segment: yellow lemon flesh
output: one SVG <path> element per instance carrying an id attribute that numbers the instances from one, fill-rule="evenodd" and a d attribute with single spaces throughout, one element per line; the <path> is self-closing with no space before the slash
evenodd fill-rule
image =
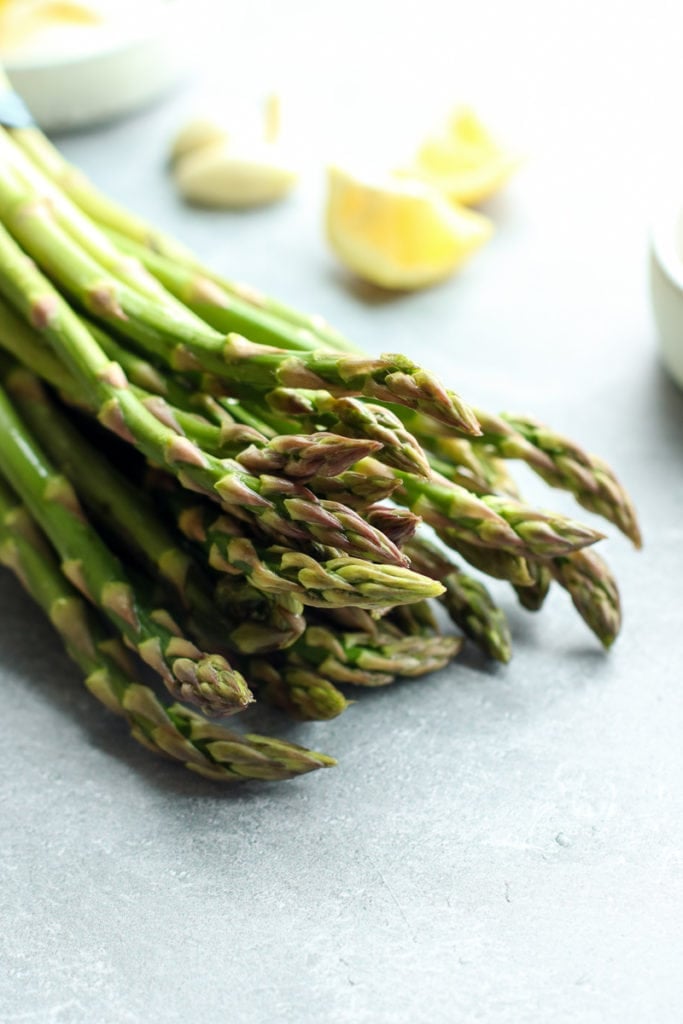
<path id="1" fill-rule="evenodd" d="M 520 158 L 503 147 L 495 140 L 474 112 L 468 108 L 460 108 L 455 111 L 442 131 L 425 141 L 419 150 L 412 166 L 401 172 L 409 176 L 413 176 L 436 187 L 452 200 L 467 204 L 475 204 L 487 198 L 500 189 L 519 166 Z"/>
<path id="2" fill-rule="evenodd" d="M 450 203 L 439 193 L 421 182 L 389 175 L 378 179 L 359 177 L 335 167 L 329 170 L 326 226 L 329 243 L 341 262 L 365 280 L 389 289 L 404 290 L 424 287 L 446 278 L 491 236 L 492 225 L 488 218 Z"/>

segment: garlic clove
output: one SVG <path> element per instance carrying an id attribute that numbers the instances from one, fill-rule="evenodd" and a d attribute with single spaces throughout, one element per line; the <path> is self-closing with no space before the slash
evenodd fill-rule
<path id="1" fill-rule="evenodd" d="M 197 117 L 187 122 L 174 139 L 171 149 L 171 163 L 176 162 L 190 153 L 208 146 L 226 142 L 228 137 L 227 131 L 217 120 L 206 117 Z"/>
<path id="2" fill-rule="evenodd" d="M 254 145 L 240 149 L 232 148 L 224 143 L 218 143 L 195 150 L 179 159 L 175 168 L 175 181 L 182 195 L 189 200 L 202 205 L 221 207 L 246 207 L 268 204 L 285 196 L 294 186 L 298 177 L 296 169 L 279 148 L 271 144 Z"/>

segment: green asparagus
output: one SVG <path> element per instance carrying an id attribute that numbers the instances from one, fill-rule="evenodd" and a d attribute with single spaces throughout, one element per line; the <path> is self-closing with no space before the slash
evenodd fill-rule
<path id="1" fill-rule="evenodd" d="M 438 599 L 460 631 L 494 660 L 509 661 L 511 646 L 508 622 L 483 584 L 456 564 L 453 552 L 479 571 L 512 584 L 524 609 L 539 610 L 553 582 L 568 592 L 576 609 L 606 648 L 614 641 L 621 624 L 619 590 L 606 564 L 590 549 L 603 535 L 569 517 L 524 503 L 510 471 L 515 459 L 641 543 L 634 507 L 608 465 L 529 416 L 493 415 L 470 404 L 403 355 L 368 356 L 324 322 L 214 273 L 183 247 L 107 199 L 65 161 L 36 128 L 0 130 L 0 346 L 24 368 L 0 358 L 0 449 L 0 559 L 17 573 L 54 621 L 96 696 L 126 718 L 136 739 L 212 778 L 286 778 L 331 763 L 330 759 L 278 741 L 227 732 L 177 704 L 167 707 L 136 681 L 128 647 L 159 673 L 173 695 L 196 703 L 206 715 L 233 714 L 251 703 L 251 690 L 300 720 L 331 720 L 351 705 L 346 686 L 376 687 L 441 668 L 458 653 L 463 637 L 439 634 L 430 598 Z"/>
<path id="2" fill-rule="evenodd" d="M 123 567 L 86 519 L 73 489 L 65 477 L 55 472 L 16 413 L 4 391 L 0 387 L 0 436 L 4 437 L 0 450 L 0 472 L 20 496 L 59 554 L 64 574 L 123 634 L 145 662 L 157 671 L 174 697 L 197 704 L 209 713 L 226 715 L 242 711 L 253 699 L 245 680 L 222 656 L 203 653 L 183 635 L 166 609 L 150 608 L 134 587 Z"/>
<path id="3" fill-rule="evenodd" d="M 52 553 L 27 511 L 0 480 L 0 562 L 12 570 L 48 617 L 62 638 L 68 652 L 84 674 L 86 687 L 107 707 L 128 721 L 133 738 L 156 753 L 177 760 L 193 772 L 218 781 L 232 782 L 252 779 L 275 780 L 291 778 L 335 763 L 332 758 L 282 741 L 255 735 L 242 736 L 205 720 L 180 704 L 164 705 L 149 687 L 133 682 L 127 652 L 115 637 L 107 633 L 100 619 L 62 574 Z"/>

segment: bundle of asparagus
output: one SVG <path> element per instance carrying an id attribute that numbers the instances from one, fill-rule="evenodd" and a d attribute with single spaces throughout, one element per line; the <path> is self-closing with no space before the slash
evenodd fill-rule
<path id="1" fill-rule="evenodd" d="M 491 415 L 470 405 L 404 356 L 367 357 L 318 317 L 306 316 L 209 271 L 187 250 L 104 197 L 31 125 L 0 130 L 0 480 L 0 555 L 51 618 L 95 697 L 128 719 L 134 738 L 209 777 L 223 780 L 288 778 L 334 762 L 329 758 L 282 741 L 230 732 L 204 718 L 237 714 L 259 696 L 301 719 L 331 719 L 349 705 L 341 686 L 385 686 L 399 677 L 420 677 L 450 662 L 462 645 L 461 635 L 441 635 L 428 600 L 437 597 L 459 629 L 490 657 L 505 662 L 511 657 L 507 620 L 480 580 L 465 572 L 462 562 L 513 585 L 524 608 L 539 609 L 554 581 L 568 592 L 577 610 L 606 648 L 620 628 L 619 592 L 606 564 L 588 549 L 603 535 L 566 516 L 533 508 L 521 499 L 507 468 L 509 460 L 523 460 L 551 486 L 567 490 L 586 508 L 613 523 L 639 545 L 638 527 L 630 500 L 606 464 L 529 417 Z M 150 688 L 134 681 L 136 656 L 159 675 L 176 702 L 167 706 Z"/>

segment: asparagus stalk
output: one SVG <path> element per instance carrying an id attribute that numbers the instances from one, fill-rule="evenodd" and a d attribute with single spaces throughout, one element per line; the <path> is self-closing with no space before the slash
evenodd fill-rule
<path id="1" fill-rule="evenodd" d="M 73 377 L 57 357 L 50 347 L 45 344 L 39 334 L 17 314 L 5 299 L 0 296 L 0 346 L 7 352 L 31 371 L 68 397 L 73 403 L 88 406 L 84 400 Z"/>
<path id="2" fill-rule="evenodd" d="M 126 652 L 119 642 L 105 631 L 101 620 L 63 576 L 55 559 L 25 508 L 18 504 L 0 480 L 0 562 L 12 570 L 58 631 L 69 654 L 84 674 L 86 687 L 107 707 L 127 720 L 134 738 L 157 754 L 177 760 L 195 773 L 217 781 L 232 782 L 254 779 L 288 779 L 336 763 L 331 758 L 282 741 L 254 735 L 242 736 L 207 721 L 180 704 L 164 705 L 149 688 L 131 680 Z"/>
<path id="3" fill-rule="evenodd" d="M 89 318 L 81 317 L 83 324 L 109 358 L 120 365 L 130 382 L 149 393 L 163 397 L 173 406 L 184 411 L 198 414 L 219 425 L 234 423 L 234 418 L 228 414 L 212 396 L 207 395 L 189 385 L 186 379 L 164 372 L 156 365 L 140 356 L 137 352 L 128 349 L 109 333 Z"/>
<path id="4" fill-rule="evenodd" d="M 96 412 L 96 406 L 89 405 L 77 380 L 55 354 L 36 328 L 21 318 L 5 298 L 0 296 L 0 345 L 26 367 L 66 396 L 71 403 Z M 93 336 L 105 353 L 122 367 L 134 387 L 135 393 L 153 414 L 167 423 L 174 422 L 174 429 L 180 431 L 179 423 L 193 411 L 191 394 L 137 355 L 125 349 L 92 323 L 83 320 L 83 325 Z M 201 442 L 216 450 L 222 449 L 223 443 L 221 432 L 207 420 L 195 416 L 188 420 L 193 430 L 201 431 Z M 159 405 L 159 398 L 176 399 L 177 407 Z M 224 418 L 230 426 L 235 420 L 224 411 Z"/>
<path id="5" fill-rule="evenodd" d="M 131 390 L 142 405 L 157 419 L 180 435 L 189 439 L 202 450 L 219 458 L 233 458 L 248 472 L 256 474 L 282 474 L 301 481 L 317 476 L 339 476 L 361 459 L 378 453 L 382 442 L 367 438 L 350 438 L 323 431 L 314 434 L 275 436 L 267 437 L 256 430 L 237 422 L 225 412 L 220 426 L 216 426 L 197 414 L 171 405 L 160 394 L 152 394 L 143 387 L 132 385 Z M 18 318 L 6 301 L 0 298 L 0 345 L 9 351 L 30 369 L 59 390 L 74 404 L 84 405 L 83 397 L 76 381 L 44 343 L 37 332 Z M 103 346 L 121 364 L 135 365 L 138 378 L 149 378 L 150 365 L 125 352 L 113 341 L 107 340 Z M 101 342 L 106 335 L 89 325 L 88 329 Z"/>
<path id="6" fill-rule="evenodd" d="M 126 239 L 142 247 L 142 252 L 161 255 L 169 268 L 174 266 L 192 268 L 200 275 L 245 304 L 248 311 L 265 314 L 276 326 L 291 325 L 303 333 L 304 339 L 315 338 L 316 342 L 338 350 L 353 350 L 353 346 L 321 316 L 301 313 L 263 294 L 253 287 L 226 280 L 202 265 L 198 258 L 186 247 L 100 192 L 79 169 L 67 163 L 59 152 L 40 131 L 34 128 L 15 129 L 11 133 L 14 140 L 44 174 L 52 180 L 97 224 L 114 233 L 115 241 Z M 258 328 L 251 322 L 248 333 L 252 334 Z"/>
<path id="7" fill-rule="evenodd" d="M 3 129 L 0 133 L 0 161 L 12 170 L 15 181 L 33 194 L 37 201 L 48 204 L 58 223 L 86 253 L 99 262 L 116 278 L 156 302 L 165 304 L 181 318 L 193 323 L 198 322 L 185 305 L 174 300 L 154 276 L 145 269 L 141 261 L 133 256 L 124 253 L 47 177 L 12 141 L 10 133 Z"/>
<path id="8" fill-rule="evenodd" d="M 4 228 L 0 227 L 0 290 L 31 324 L 45 335 L 78 382 L 89 404 L 98 409 L 98 417 L 103 424 L 140 449 L 150 460 L 174 473 L 186 485 L 210 496 L 279 540 L 332 548 L 370 559 L 401 565 L 406 561 L 394 544 L 370 526 L 354 511 L 335 502 L 319 501 L 309 489 L 300 484 L 273 476 L 253 477 L 235 462 L 218 459 L 202 451 L 154 416 L 133 392 L 119 365 L 110 361 L 91 335 L 52 286 L 26 258 Z"/>
<path id="9" fill-rule="evenodd" d="M 105 233 L 118 249 L 139 261 L 155 279 L 180 302 L 212 327 L 223 334 L 234 333 L 245 334 L 256 343 L 297 351 L 318 347 L 327 347 L 324 340 L 306 324 L 306 318 L 296 317 L 297 322 L 275 315 L 261 304 L 261 298 L 253 290 L 223 282 L 214 274 L 169 257 L 110 227 L 105 227 Z"/>
<path id="10" fill-rule="evenodd" d="M 64 477 L 57 474 L 33 440 L 12 406 L 4 391 L 0 388 L 0 436 L 4 437 L 0 450 L 0 471 L 20 496 L 59 554 L 64 574 L 83 594 L 105 614 L 147 664 L 158 671 L 172 695 L 197 704 L 211 714 L 226 715 L 243 710 L 253 698 L 245 681 L 222 656 L 205 654 L 183 636 L 167 610 L 150 608 L 135 589 L 120 563 L 85 518 L 72 487 Z"/>
<path id="11" fill-rule="evenodd" d="M 283 349 L 254 344 L 236 333 L 225 336 L 197 318 L 178 316 L 174 306 L 159 302 L 113 275 L 61 227 L 51 207 L 35 189 L 15 172 L 10 159 L 0 162 L 0 216 L 28 254 L 54 279 L 97 318 L 111 324 L 171 367 L 182 370 L 204 369 L 227 380 L 232 387 L 241 384 L 268 391 L 279 386 L 324 389 L 340 396 L 364 395 L 424 411 L 468 434 L 479 434 L 477 422 L 457 394 L 445 390 L 435 378 L 402 355 L 389 355 L 374 359 L 360 355 L 342 355 L 323 349 L 293 353 Z"/>

